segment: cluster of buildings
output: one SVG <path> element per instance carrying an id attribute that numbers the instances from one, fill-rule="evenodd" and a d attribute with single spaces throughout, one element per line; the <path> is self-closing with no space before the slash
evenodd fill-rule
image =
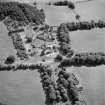
<path id="1" fill-rule="evenodd" d="M 57 49 L 57 43 L 56 36 L 57 26 L 52 26 L 46 25 L 40 26 L 42 25 L 37 26 L 33 24 L 27 25 L 28 26 L 22 25 L 24 26 L 20 25 L 19 26 L 19 22 L 15 21 L 8 17 L 7 17 L 3 22 L 7 28 L 9 37 L 11 37 L 11 38 L 13 42 L 14 48 L 15 48 L 17 53 L 16 52 L 17 57 L 18 57 L 22 60 L 27 59 L 31 57 L 34 57 L 35 55 L 42 56 L 54 56 L 55 53 L 56 55 Z M 26 41 L 29 39 L 30 39 L 30 42 Z"/>

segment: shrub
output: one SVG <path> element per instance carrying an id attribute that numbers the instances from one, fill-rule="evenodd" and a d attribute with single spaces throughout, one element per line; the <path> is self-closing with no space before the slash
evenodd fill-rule
<path id="1" fill-rule="evenodd" d="M 12 55 L 11 55 L 7 57 L 5 63 L 6 64 L 11 64 L 15 62 L 15 57 Z"/>
<path id="2" fill-rule="evenodd" d="M 71 46 L 70 45 L 65 43 L 61 43 L 60 46 L 59 50 L 61 54 L 65 56 L 66 55 L 71 51 Z"/>
<path id="3" fill-rule="evenodd" d="M 56 56 L 54 61 L 57 62 L 63 61 L 61 60 L 63 59 L 61 55 L 58 55 Z"/>
<path id="4" fill-rule="evenodd" d="M 74 3 L 69 1 L 68 4 L 68 8 L 73 9 L 75 9 L 75 7 Z"/>

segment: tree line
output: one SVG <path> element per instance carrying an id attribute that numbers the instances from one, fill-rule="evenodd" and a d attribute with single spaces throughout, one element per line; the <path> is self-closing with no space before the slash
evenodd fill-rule
<path id="1" fill-rule="evenodd" d="M 62 1 L 58 1 L 53 3 L 50 2 L 48 5 L 63 6 L 66 6 L 71 9 L 75 9 L 75 6 L 73 2 L 66 0 Z"/>
<path id="2" fill-rule="evenodd" d="M 45 20 L 45 16 L 44 11 L 43 9 L 38 10 L 40 9 L 36 9 L 38 8 L 27 4 L 16 2 L 0 2 L 0 21 L 1 21 L 7 17 L 9 17 L 14 20 L 18 21 L 22 21 L 28 24 L 30 22 L 32 22 L 38 25 L 41 24 L 43 24 Z"/>
<path id="3" fill-rule="evenodd" d="M 71 48 L 71 43 L 69 42 L 71 42 L 69 34 L 69 31 L 66 25 L 66 24 L 63 23 L 59 25 L 61 26 L 58 27 L 57 34 L 57 38 L 59 45 L 59 50 L 60 54 L 62 54 L 64 56 L 70 55 L 69 56 L 71 55 L 72 56 L 74 52 L 73 51 Z"/>
<path id="4" fill-rule="evenodd" d="M 82 66 L 93 67 L 101 65 L 105 65 L 105 54 L 100 52 L 98 53 L 81 53 L 75 54 L 75 56 L 70 59 L 66 59 L 62 60 L 62 61 L 59 66 L 60 67 L 65 67 L 78 66 L 76 67 Z"/>
<path id="5" fill-rule="evenodd" d="M 56 101 L 56 94 L 55 85 L 56 85 L 53 79 L 52 78 L 52 71 L 53 71 L 51 67 L 48 65 L 46 66 L 44 66 L 37 71 L 40 73 L 40 76 L 43 89 L 45 93 L 46 98 L 45 103 L 47 105 L 55 105 Z"/>
<path id="6" fill-rule="evenodd" d="M 94 28 L 105 28 L 105 22 L 101 20 L 99 20 L 96 22 L 93 20 L 89 21 L 91 22 L 85 21 L 81 22 L 77 22 L 65 23 L 69 31 L 73 31 L 82 30 L 90 30 Z"/>
<path id="7" fill-rule="evenodd" d="M 43 65 L 43 64 L 40 63 L 36 64 L 27 64 L 23 63 L 22 65 L 22 63 L 18 64 L 12 63 L 14 64 L 0 64 L 0 71 L 14 71 L 25 70 L 23 71 L 28 70 L 34 71 L 33 70 L 39 69 L 44 66 Z"/>

